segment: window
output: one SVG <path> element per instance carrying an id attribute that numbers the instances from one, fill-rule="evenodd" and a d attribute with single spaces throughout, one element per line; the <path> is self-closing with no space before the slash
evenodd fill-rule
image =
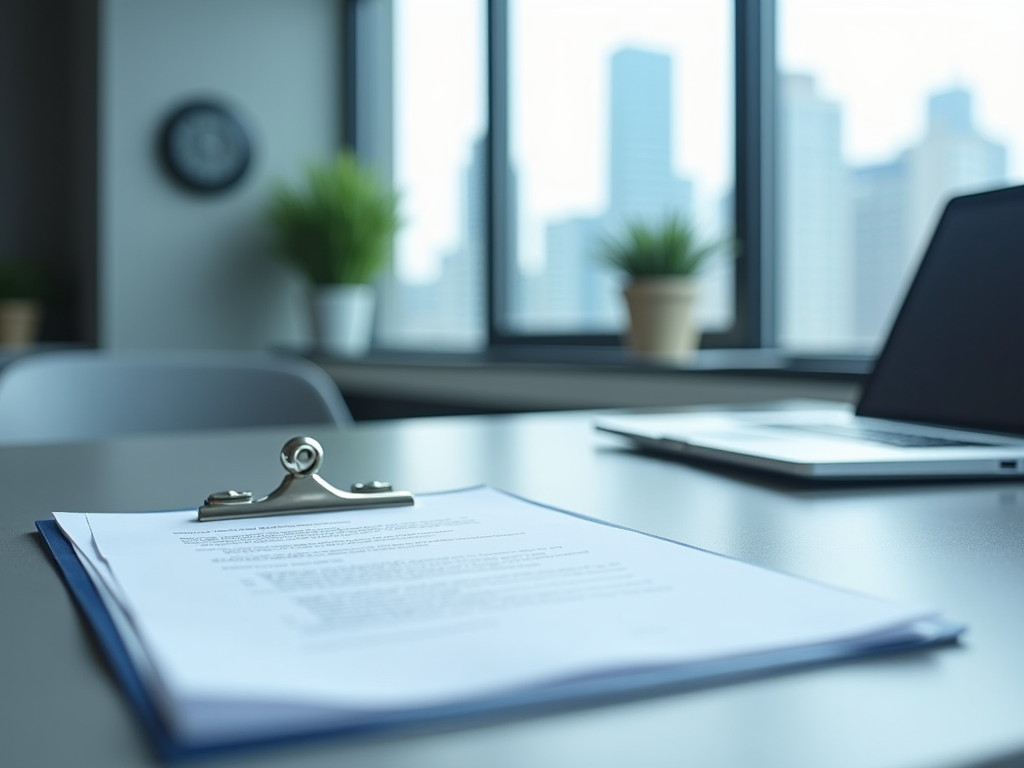
<path id="1" fill-rule="evenodd" d="M 509 338 L 517 335 L 621 333 L 626 322 L 619 276 L 599 261 L 601 238 L 615 233 L 626 221 L 675 214 L 695 223 L 706 237 L 720 238 L 732 229 L 731 199 L 733 142 L 732 9 L 728 0 L 683 3 L 660 0 L 608 0 L 581 5 L 579 0 L 518 0 L 508 4 L 509 240 L 499 329 Z M 702 308 L 706 327 L 721 329 L 731 324 L 730 262 L 723 257 L 704 277 Z"/>
<path id="2" fill-rule="evenodd" d="M 706 346 L 779 346 L 793 353 L 872 353 L 884 335 L 935 218 L 949 194 L 1024 180 L 1024 113 L 1015 97 L 1013 76 L 1024 69 L 1024 52 L 1012 37 L 1024 24 L 1024 4 L 1012 0 L 435 0 L 349 0 L 349 142 L 390 176 L 402 195 L 405 225 L 396 242 L 394 269 L 384 288 L 377 343 L 391 349 L 472 351 L 511 345 L 618 345 L 625 321 L 618 277 L 599 260 L 600 241 L 630 219 L 677 211 L 709 238 L 737 237 L 737 256 L 720 258 L 703 277 L 701 310 Z"/>
<path id="3" fill-rule="evenodd" d="M 485 95 L 486 71 L 486 10 L 483 0 L 395 0 L 387 4 L 377 1 L 363 4 L 364 27 L 358 31 L 376 38 L 391 27 L 390 46 L 391 83 L 372 85 L 379 98 L 390 92 L 392 145 L 374 159 L 390 166 L 393 184 L 400 191 L 403 225 L 395 241 L 393 267 L 384 294 L 376 342 L 384 346 L 417 349 L 477 350 L 486 345 L 485 283 L 486 209 L 485 177 L 487 114 Z M 365 129 L 365 134 L 378 135 L 381 120 Z M 365 146 L 357 140 L 357 147 L 362 154 Z M 365 41 L 360 33 L 355 44 Z"/>

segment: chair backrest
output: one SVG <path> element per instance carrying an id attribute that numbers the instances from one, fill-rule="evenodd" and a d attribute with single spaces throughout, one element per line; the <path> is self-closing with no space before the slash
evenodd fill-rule
<path id="1" fill-rule="evenodd" d="M 0 368 L 0 444 L 50 443 L 100 439 L 118 435 L 294 424 L 346 424 L 352 417 L 336 385 L 322 369 L 307 360 L 283 355 L 230 352 L 113 353 L 89 350 L 76 350 L 27 355 Z"/>

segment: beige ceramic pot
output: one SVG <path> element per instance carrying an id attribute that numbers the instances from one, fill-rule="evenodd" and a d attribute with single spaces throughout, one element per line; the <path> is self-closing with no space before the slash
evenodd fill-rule
<path id="1" fill-rule="evenodd" d="M 15 347 L 25 346 L 35 343 L 38 339 L 42 316 L 42 305 L 38 301 L 26 299 L 2 299 L 0 303 L 0 346 Z"/>
<path id="2" fill-rule="evenodd" d="M 673 365 L 684 363 L 691 358 L 699 345 L 700 333 L 696 315 L 697 289 L 696 281 L 689 277 L 664 276 L 634 279 L 624 290 L 631 322 L 628 335 L 629 346 L 637 356 L 656 362 Z"/>

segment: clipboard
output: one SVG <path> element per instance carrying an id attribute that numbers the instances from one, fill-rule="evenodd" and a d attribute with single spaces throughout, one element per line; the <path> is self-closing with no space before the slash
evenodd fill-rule
<path id="1" fill-rule="evenodd" d="M 199 521 L 239 519 L 329 511 L 412 505 L 414 500 L 413 494 L 407 491 L 394 491 L 390 483 L 379 481 L 353 484 L 349 492 L 335 488 L 318 474 L 323 461 L 323 449 L 319 442 L 309 437 L 295 437 L 286 442 L 281 451 L 279 458 L 287 473 L 278 487 L 265 497 L 257 499 L 250 491 L 225 490 L 210 494 L 197 513 Z"/>
<path id="2" fill-rule="evenodd" d="M 245 749 L 284 745 L 307 740 L 383 733 L 415 727 L 466 726 L 514 715 L 540 714 L 572 707 L 591 706 L 630 700 L 768 675 L 798 668 L 912 650 L 955 641 L 965 627 L 945 620 L 933 620 L 916 635 L 893 642 L 868 644 L 861 641 L 839 642 L 655 669 L 635 669 L 599 676 L 579 678 L 476 699 L 462 703 L 366 714 L 337 724 L 319 723 L 281 735 L 220 741 L 199 746 L 180 743 L 167 727 L 91 577 L 54 519 L 36 523 L 72 596 L 90 624 L 117 681 L 133 707 L 160 758 L 170 762 Z M 397 505 L 399 497 L 377 497 L 375 493 L 394 493 L 389 490 L 375 491 L 348 501 L 362 508 Z M 300 471 L 313 478 L 323 451 L 303 450 Z M 539 505 L 555 514 L 566 514 L 600 525 L 614 525 L 563 510 Z M 234 503 L 236 513 L 251 508 L 261 500 Z M 309 445 L 304 442 L 289 441 L 293 448 Z M 286 465 L 292 478 L 297 474 Z"/>

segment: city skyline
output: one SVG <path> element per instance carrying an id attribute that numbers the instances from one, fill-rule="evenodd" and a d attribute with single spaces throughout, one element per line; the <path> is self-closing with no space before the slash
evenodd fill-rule
<path id="1" fill-rule="evenodd" d="M 1007 184 L 1008 167 L 1006 147 L 983 136 L 974 124 L 972 93 L 960 86 L 930 94 L 925 104 L 927 120 L 924 134 L 885 163 L 853 167 L 842 157 L 843 107 L 820 93 L 813 75 L 791 74 L 782 78 L 780 162 L 781 202 L 778 282 L 780 299 L 779 336 L 780 346 L 813 351 L 840 348 L 870 352 L 884 337 L 905 288 L 923 252 L 945 200 L 955 195 Z"/>

